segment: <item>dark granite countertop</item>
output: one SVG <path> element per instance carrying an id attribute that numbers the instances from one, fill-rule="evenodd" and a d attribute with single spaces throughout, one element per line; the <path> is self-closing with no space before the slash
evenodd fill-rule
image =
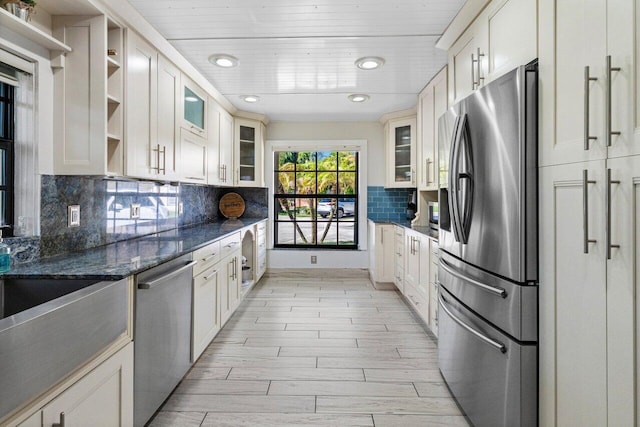
<path id="1" fill-rule="evenodd" d="M 213 241 L 246 227 L 264 220 L 266 218 L 243 218 L 238 220 L 220 221 L 179 228 L 86 250 L 42 259 L 32 262 L 13 266 L 9 272 L 0 275 L 0 278 L 30 278 L 117 280 L 138 273 L 180 256 L 191 252 Z M 138 262 L 131 260 L 139 256 Z"/>
<path id="2" fill-rule="evenodd" d="M 412 230 L 427 236 L 428 237 L 435 240 L 438 240 L 438 231 L 433 230 L 428 226 L 415 226 L 411 225 L 411 221 L 407 220 L 378 220 L 368 219 L 377 224 L 391 224 L 401 226 Z"/>

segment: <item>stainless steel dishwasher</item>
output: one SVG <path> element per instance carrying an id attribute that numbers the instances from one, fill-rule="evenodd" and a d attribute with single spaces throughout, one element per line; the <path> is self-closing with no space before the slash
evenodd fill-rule
<path id="1" fill-rule="evenodd" d="M 143 426 L 151 417 L 169 395 L 190 368 L 191 311 L 192 299 L 191 287 L 192 277 L 192 267 L 195 263 L 190 254 L 170 261 L 138 275 L 136 279 L 136 291 L 134 341 L 134 426 Z"/>

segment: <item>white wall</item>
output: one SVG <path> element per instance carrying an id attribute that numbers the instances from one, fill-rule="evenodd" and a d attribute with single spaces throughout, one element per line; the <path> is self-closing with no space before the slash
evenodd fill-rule
<path id="1" fill-rule="evenodd" d="M 268 268 L 368 268 L 366 208 L 366 186 L 384 186 L 384 143 L 383 126 L 377 122 L 275 122 L 269 124 L 267 128 L 267 138 L 268 142 L 265 148 L 265 170 L 268 175 L 273 168 L 272 146 L 287 140 L 298 144 L 302 141 L 309 141 L 310 145 L 321 141 L 361 141 L 367 147 L 363 152 L 366 156 L 361 162 L 360 169 L 366 174 L 366 178 L 361 180 L 360 196 L 361 210 L 359 220 L 359 250 L 355 251 L 319 250 L 303 249 L 299 250 L 291 249 L 273 249 L 273 236 L 269 237 Z M 311 256 L 317 256 L 317 264 L 311 264 Z M 266 176 L 266 183 L 273 183 L 273 177 Z M 273 230 L 272 223 L 270 229 Z"/>

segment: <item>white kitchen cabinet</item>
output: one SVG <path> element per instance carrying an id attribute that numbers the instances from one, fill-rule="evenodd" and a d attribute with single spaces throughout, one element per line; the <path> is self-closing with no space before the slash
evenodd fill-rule
<path id="1" fill-rule="evenodd" d="M 180 70 L 162 55 L 158 55 L 157 98 L 157 109 L 158 113 L 157 128 L 157 146 L 150 151 L 156 156 L 157 174 L 159 178 L 177 181 L 180 155 L 180 130 L 178 124 L 180 91 L 181 87 L 181 75 Z"/>
<path id="2" fill-rule="evenodd" d="M 386 188 L 408 188 L 417 187 L 416 160 L 416 118 L 415 114 L 408 117 L 392 118 L 385 125 L 386 145 L 387 149 L 386 166 Z"/>
<path id="3" fill-rule="evenodd" d="M 541 165 L 549 165 L 608 158 L 614 158 L 640 154 L 640 98 L 637 87 L 640 76 L 638 70 L 639 52 L 636 47 L 640 32 L 640 27 L 635 18 L 634 3 L 629 1 L 600 0 L 596 1 L 578 1 L 540 0 L 540 62 L 546 66 L 540 68 L 542 108 L 541 147 Z M 611 71 L 606 67 L 609 56 Z M 610 103 L 610 116 L 607 108 Z"/>
<path id="4" fill-rule="evenodd" d="M 157 144 L 158 119 L 157 112 L 157 81 L 158 53 L 152 46 L 131 30 L 127 30 L 127 64 L 125 101 L 126 105 L 126 125 L 125 129 L 126 151 L 126 165 L 125 174 L 130 177 L 143 178 L 155 178 L 160 167 L 160 153 Z"/>
<path id="5" fill-rule="evenodd" d="M 420 238 L 419 234 L 407 229 L 405 232 L 405 246 L 404 250 L 405 256 L 405 283 L 416 288 L 418 287 L 420 278 Z"/>
<path id="6" fill-rule="evenodd" d="M 208 136 L 208 94 L 190 79 L 187 75 L 183 73 L 181 83 L 181 101 L 180 105 L 181 117 L 180 123 L 182 128 L 206 140 Z"/>
<path id="7" fill-rule="evenodd" d="M 261 121 L 236 117 L 234 120 L 235 124 L 234 163 L 235 176 L 234 179 L 235 185 L 245 187 L 264 187 L 264 177 L 263 168 L 264 160 L 263 156 L 264 146 L 264 127 Z"/>
<path id="8" fill-rule="evenodd" d="M 53 126 L 55 147 L 53 151 L 54 173 L 64 175 L 122 175 L 124 171 L 123 160 L 123 71 L 121 60 L 123 56 L 122 39 L 122 28 L 114 21 L 104 15 L 94 16 L 52 16 L 53 36 L 73 49 L 65 56 L 65 66 L 54 73 L 54 111 Z M 107 55 L 108 50 L 116 55 Z"/>
<path id="9" fill-rule="evenodd" d="M 218 265 L 214 265 L 193 278 L 193 292 L 192 296 L 193 300 L 192 319 L 192 346 L 191 361 L 195 362 L 213 339 L 221 327 L 221 321 L 218 301 L 220 294 L 218 277 L 219 279 L 220 274 Z"/>
<path id="10" fill-rule="evenodd" d="M 437 155 L 438 157 L 438 121 L 441 115 L 446 112 L 448 105 L 447 67 L 445 66 L 429 83 L 421 93 L 418 99 L 417 124 L 418 152 L 417 170 L 418 176 L 418 190 L 423 191 L 433 191 L 438 190 Z"/>
<path id="11" fill-rule="evenodd" d="M 133 425 L 133 342 L 129 344 L 93 370 L 44 407 L 41 412 L 43 426 L 61 425 L 74 426 L 128 426 Z"/>
<path id="12" fill-rule="evenodd" d="M 371 279 L 374 283 L 389 283 L 394 282 L 395 256 L 395 235 L 394 226 L 390 224 L 377 224 L 369 219 L 368 226 L 369 274 Z"/>
<path id="13" fill-rule="evenodd" d="M 551 426 L 580 425 L 607 425 L 607 299 L 605 233 L 606 178 L 604 161 L 591 162 L 541 168 L 540 207 L 540 237 L 543 244 L 540 254 L 540 341 L 540 425 Z M 588 222 L 582 214 L 586 195 L 588 205 Z M 587 171 L 588 182 L 585 190 L 583 170 Z M 585 238 L 596 242 L 585 244 Z M 585 225 L 589 235 L 584 235 Z"/>
<path id="14" fill-rule="evenodd" d="M 257 264 L 256 281 L 260 280 L 266 271 L 267 261 L 266 257 L 267 251 L 267 220 L 259 222 L 256 226 L 256 243 Z"/>
<path id="15" fill-rule="evenodd" d="M 208 112 L 210 130 L 208 134 L 208 176 L 207 180 L 208 184 L 213 185 L 229 186 L 233 185 L 233 147 L 234 143 L 233 139 L 234 131 L 233 133 L 234 122 L 232 116 L 211 98 L 209 98 L 209 114 Z"/>
<path id="16" fill-rule="evenodd" d="M 207 141 L 203 138 L 183 128 L 180 131 L 181 135 L 179 152 L 180 172 L 181 181 L 202 184 L 207 184 Z"/>
<path id="17" fill-rule="evenodd" d="M 430 247 L 429 256 L 430 263 L 430 268 L 428 276 L 429 298 L 429 315 L 428 324 L 433 334 L 437 337 L 438 335 L 438 316 L 439 312 L 438 295 L 439 290 L 437 274 L 438 274 L 439 257 L 438 248 L 438 241 L 430 239 L 428 243 Z"/>
<path id="18" fill-rule="evenodd" d="M 442 40 L 454 40 L 453 44 L 438 43 L 438 47 L 449 50 L 449 101 L 454 104 L 475 90 L 518 66 L 523 65 L 537 58 L 538 54 L 537 23 L 537 0 L 492 0 L 459 37 L 445 33 Z M 456 31 L 457 26 L 452 26 L 450 31 Z"/>
<path id="19" fill-rule="evenodd" d="M 542 193 L 541 255 L 540 318 L 540 424 L 555 426 L 583 422 L 590 425 L 632 425 L 639 422 L 637 370 L 638 352 L 633 343 L 637 340 L 636 285 L 638 231 L 637 226 L 638 211 L 636 204 L 640 145 L 638 141 L 637 48 L 638 32 L 633 1 L 590 1 L 539 0 L 541 85 L 540 150 Z M 574 218 L 580 210 L 583 194 L 589 195 L 589 219 L 587 228 Z M 575 243 L 576 235 L 580 238 L 586 229 L 589 237 L 588 254 L 584 253 L 583 242 Z M 587 192 L 582 190 L 581 170 L 588 170 Z M 551 189 L 569 194 L 566 199 L 554 196 Z M 544 207 L 553 202 L 553 209 Z M 608 243 L 620 246 L 610 248 Z"/>
<path id="20" fill-rule="evenodd" d="M 220 287 L 222 287 L 220 297 L 220 305 L 221 325 L 224 325 L 231 316 L 239 304 L 241 295 L 241 291 L 239 275 L 241 268 L 241 253 L 239 249 L 231 255 L 225 258 L 222 262 L 222 266 L 224 277 L 221 277 Z"/>
<path id="21" fill-rule="evenodd" d="M 394 226 L 394 232 L 395 236 L 394 241 L 394 283 L 399 291 L 403 294 L 404 282 L 405 256 L 405 236 L 404 227 L 398 226 Z"/>
<path id="22" fill-rule="evenodd" d="M 462 99 L 486 83 L 487 68 L 487 44 L 488 46 L 486 21 L 480 18 L 475 20 L 452 46 L 444 47 L 448 50 L 449 94 L 449 103 L 452 104 Z"/>

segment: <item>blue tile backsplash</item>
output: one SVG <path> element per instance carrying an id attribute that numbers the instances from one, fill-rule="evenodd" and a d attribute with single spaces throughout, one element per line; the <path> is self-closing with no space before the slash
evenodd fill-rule
<path id="1" fill-rule="evenodd" d="M 416 189 L 386 189 L 381 186 L 367 186 L 367 218 L 376 221 L 391 221 L 406 220 L 406 210 L 409 195 Z"/>
<path id="2" fill-rule="evenodd" d="M 175 228 L 217 220 L 222 217 L 218 210 L 218 203 L 221 196 L 230 191 L 238 192 L 246 201 L 245 217 L 266 217 L 268 212 L 267 188 L 236 188 L 232 189 L 188 184 L 166 184 L 147 181 L 108 179 L 101 177 L 43 175 L 42 179 L 41 204 L 41 233 L 39 245 L 39 255 L 45 257 L 82 250 Z M 80 205 L 81 226 L 77 227 L 67 227 L 67 205 Z M 140 219 L 131 219 L 131 203 L 140 204 Z M 183 204 L 183 212 L 179 214 L 179 203 Z M 22 261 L 14 257 L 14 262 Z"/>

